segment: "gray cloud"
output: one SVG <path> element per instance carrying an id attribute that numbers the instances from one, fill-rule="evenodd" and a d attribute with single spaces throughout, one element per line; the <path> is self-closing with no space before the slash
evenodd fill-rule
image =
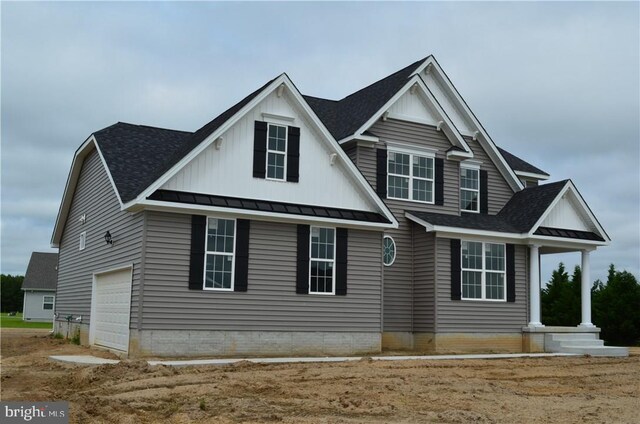
<path id="1" fill-rule="evenodd" d="M 119 121 L 190 130 L 196 129 L 267 80 L 286 71 L 303 93 L 338 99 L 428 54 L 434 54 L 496 142 L 552 174 L 552 180 L 572 178 L 614 241 L 611 246 L 593 253 L 593 278 L 604 278 L 609 262 L 640 274 L 640 141 L 639 4 L 633 3 L 89 3 L 2 3 L 2 272 L 23 273 L 31 250 L 46 250 L 74 151 L 94 131 Z M 554 255 L 542 260 L 545 277 L 560 259 L 577 264 L 580 255 Z"/>

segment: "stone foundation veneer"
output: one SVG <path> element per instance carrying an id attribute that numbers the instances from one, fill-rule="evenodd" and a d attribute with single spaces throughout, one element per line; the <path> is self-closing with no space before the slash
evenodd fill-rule
<path id="1" fill-rule="evenodd" d="M 129 357 L 161 356 L 174 357 L 208 357 L 275 356 L 291 356 L 334 355 L 339 356 L 373 354 L 381 352 L 381 334 L 360 332 L 291 332 L 269 331 L 225 331 L 203 330 L 131 330 Z"/>

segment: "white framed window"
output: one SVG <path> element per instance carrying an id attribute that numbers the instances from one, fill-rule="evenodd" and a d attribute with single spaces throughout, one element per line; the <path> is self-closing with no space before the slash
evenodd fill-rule
<path id="1" fill-rule="evenodd" d="M 465 241 L 461 241 L 461 269 L 462 299 L 467 300 L 479 300 L 506 301 L 506 271 L 505 244 Z"/>
<path id="2" fill-rule="evenodd" d="M 286 180 L 286 164 L 287 142 L 287 127 L 285 126 L 268 123 L 267 142 L 267 162 L 266 167 L 267 171 L 266 178 L 268 179 L 284 181 Z"/>
<path id="3" fill-rule="evenodd" d="M 395 242 L 393 238 L 389 236 L 384 236 L 383 241 L 383 264 L 386 266 L 390 266 L 394 263 L 396 256 L 396 246 Z"/>
<path id="4" fill-rule="evenodd" d="M 460 209 L 464 212 L 479 212 L 480 197 L 479 182 L 479 168 L 462 166 L 460 168 Z"/>
<path id="5" fill-rule="evenodd" d="M 309 293 L 331 295 L 335 294 L 335 260 L 336 238 L 336 232 L 335 228 L 316 227 L 310 227 L 310 252 Z"/>
<path id="6" fill-rule="evenodd" d="M 234 264 L 235 244 L 235 227 L 236 221 L 233 219 L 224 219 L 208 217 L 207 222 L 205 248 L 204 290 L 218 290 L 233 291 Z"/>
<path id="7" fill-rule="evenodd" d="M 86 231 L 84 231 L 80 233 L 79 240 L 79 251 L 81 251 L 85 249 L 86 245 Z"/>
<path id="8" fill-rule="evenodd" d="M 425 203 L 434 203 L 434 157 L 415 154 L 407 152 L 388 151 L 388 166 L 387 197 L 393 199 L 407 200 Z"/>
<path id="9" fill-rule="evenodd" d="M 53 310 L 55 298 L 54 296 L 43 296 L 43 310 Z"/>

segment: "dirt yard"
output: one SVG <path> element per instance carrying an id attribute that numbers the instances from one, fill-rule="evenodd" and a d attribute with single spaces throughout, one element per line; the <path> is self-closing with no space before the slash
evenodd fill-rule
<path id="1" fill-rule="evenodd" d="M 352 363 L 265 365 L 242 362 L 234 365 L 184 368 L 152 367 L 141 361 L 124 361 L 119 364 L 94 367 L 80 367 L 51 362 L 46 357 L 52 354 L 92 354 L 105 357 L 113 357 L 108 353 L 92 350 L 51 339 L 41 330 L 2 329 L 1 390 L 2 400 L 68 400 L 71 406 L 71 423 L 184 423 L 197 422 L 220 423 L 253 422 L 316 423 L 550 423 L 636 423 L 640 421 L 640 349 L 634 349 L 630 358 L 543 358 L 537 359 L 387 362 L 366 360 Z"/>

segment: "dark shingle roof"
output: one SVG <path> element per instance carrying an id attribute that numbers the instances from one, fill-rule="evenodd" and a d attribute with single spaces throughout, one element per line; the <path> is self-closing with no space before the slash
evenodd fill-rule
<path id="1" fill-rule="evenodd" d="M 510 167 L 515 171 L 527 172 L 549 176 L 547 173 L 507 151 L 502 148 L 498 147 L 499 150 L 507 162 Z"/>
<path id="2" fill-rule="evenodd" d="M 33 252 L 30 259 L 22 286 L 22 289 L 36 290 L 40 289 L 45 290 L 55 290 L 57 283 L 57 275 L 58 253 L 49 253 Z"/>
<path id="3" fill-rule="evenodd" d="M 339 101 L 334 101 L 308 96 L 303 96 L 307 102 L 329 130 L 337 141 L 351 135 L 356 131 L 368 120 L 406 84 L 407 80 L 413 73 L 418 66 L 427 59 L 424 58 L 344 98 Z"/>
<path id="4" fill-rule="evenodd" d="M 204 194 L 193 193 L 169 190 L 158 190 L 148 197 L 151 200 L 155 200 L 178 203 L 190 204 L 257 211 L 328 218 L 379 223 L 391 223 L 388 219 L 381 214 L 373 212 L 338 208 L 271 201 Z"/>
<path id="5" fill-rule="evenodd" d="M 102 153 L 123 203 L 134 199 L 138 194 L 159 177 L 158 173 L 189 139 L 193 133 L 122 123 L 118 123 L 94 133 L 97 142 Z"/>
<path id="6" fill-rule="evenodd" d="M 461 215 L 455 215 L 414 211 L 407 211 L 407 212 L 428 223 L 433 225 L 460 228 L 502 232 L 513 233 L 518 232 L 517 228 L 513 226 L 508 222 L 496 215 L 492 215 L 469 213 L 465 213 Z"/>
<path id="7" fill-rule="evenodd" d="M 413 211 L 406 211 L 409 213 L 430 224 L 434 225 L 490 231 L 513 233 L 525 233 L 530 231 L 569 180 L 568 180 L 526 188 L 519 192 L 515 193 L 509 201 L 497 215 L 463 213 L 459 216 L 454 215 Z"/>
<path id="8" fill-rule="evenodd" d="M 497 215 L 499 218 L 504 220 L 512 225 L 520 232 L 528 232 L 545 212 L 561 190 L 565 187 L 569 180 L 563 180 L 557 182 L 526 188 L 514 194 L 507 203 Z"/>

